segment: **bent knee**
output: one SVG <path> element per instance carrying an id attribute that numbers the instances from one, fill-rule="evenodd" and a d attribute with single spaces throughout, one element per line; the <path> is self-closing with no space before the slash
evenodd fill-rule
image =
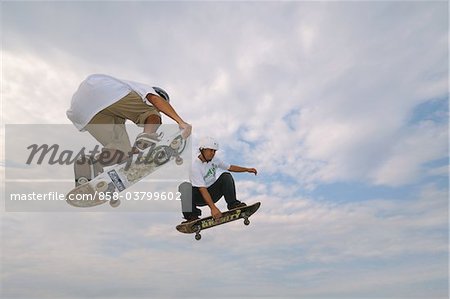
<path id="1" fill-rule="evenodd" d="M 230 172 L 225 172 L 221 174 L 219 178 L 220 178 L 227 180 L 233 180 L 233 178 Z"/>
<path id="2" fill-rule="evenodd" d="M 187 192 L 191 192 L 192 188 L 192 187 L 191 183 L 187 182 L 182 182 L 184 183 L 181 183 L 178 187 L 179 192 L 183 193 Z"/>

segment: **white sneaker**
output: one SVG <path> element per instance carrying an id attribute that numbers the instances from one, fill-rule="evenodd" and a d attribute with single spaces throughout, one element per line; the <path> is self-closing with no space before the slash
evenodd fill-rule
<path id="1" fill-rule="evenodd" d="M 143 133 L 138 134 L 135 141 L 134 146 L 136 148 L 140 151 L 143 151 L 149 147 L 153 144 L 155 144 L 161 140 L 160 137 L 161 136 L 156 133 L 147 133 L 143 132 Z"/>

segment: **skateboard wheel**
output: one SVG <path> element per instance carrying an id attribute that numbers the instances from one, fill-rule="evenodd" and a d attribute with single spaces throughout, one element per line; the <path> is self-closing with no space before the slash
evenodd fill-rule
<path id="1" fill-rule="evenodd" d="M 183 159 L 182 158 L 178 156 L 175 160 L 175 162 L 178 166 L 179 165 L 183 164 Z"/>
<path id="2" fill-rule="evenodd" d="M 100 192 L 103 192 L 107 190 L 108 189 L 108 185 L 106 181 L 102 181 L 98 183 L 97 183 L 95 187 L 96 190 Z"/>
<path id="3" fill-rule="evenodd" d="M 201 235 L 200 234 L 197 234 L 196 233 L 195 238 L 197 241 L 201 239 Z"/>
<path id="4" fill-rule="evenodd" d="M 170 160 L 170 150 L 168 146 L 163 146 L 155 148 L 154 153 L 154 158 L 153 160 L 156 165 L 159 166 L 164 164 Z"/>
<path id="5" fill-rule="evenodd" d="M 79 185 L 81 185 L 87 183 L 89 180 L 85 177 L 79 177 L 77 181 Z"/>
<path id="6" fill-rule="evenodd" d="M 250 224 L 250 220 L 249 219 L 245 219 L 244 221 L 244 225 L 249 225 Z"/>
<path id="7" fill-rule="evenodd" d="M 110 206 L 114 208 L 118 207 L 120 204 L 120 200 L 118 199 L 116 200 L 111 200 L 110 202 Z"/>
<path id="8" fill-rule="evenodd" d="M 181 142 L 177 139 L 176 139 L 172 141 L 170 146 L 173 150 L 177 150 L 181 145 Z"/>

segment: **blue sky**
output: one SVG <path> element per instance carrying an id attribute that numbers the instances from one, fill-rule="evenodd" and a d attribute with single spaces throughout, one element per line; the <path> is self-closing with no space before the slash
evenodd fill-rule
<path id="1" fill-rule="evenodd" d="M 100 73 L 163 87 L 168 91 L 179 114 L 194 126 L 193 143 L 202 135 L 214 135 L 221 143 L 220 157 L 232 163 L 257 168 L 259 175 L 235 174 L 238 197 L 248 203 L 261 201 L 262 205 L 249 227 L 235 223 L 204 232 L 202 242 L 197 242 L 189 235 L 181 235 L 173 228 L 182 220 L 178 211 L 145 213 L 115 213 L 105 204 L 82 214 L 62 202 L 61 213 L 13 213 L 2 210 L 2 298 L 204 298 L 213 296 L 221 298 L 448 298 L 448 3 L 422 1 L 306 2 L 16 2 L 2 2 L 2 183 L 9 163 L 5 153 L 5 124 L 71 124 L 65 115 L 73 93 L 87 74 Z M 71 169 L 58 170 L 59 178 L 71 180 Z M 31 174 L 16 167 L 9 170 L 28 178 Z"/>

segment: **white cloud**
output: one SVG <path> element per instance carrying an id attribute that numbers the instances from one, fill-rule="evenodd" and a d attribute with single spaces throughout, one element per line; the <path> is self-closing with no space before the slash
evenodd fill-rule
<path id="1" fill-rule="evenodd" d="M 417 197 L 409 199 L 407 205 L 401 200 L 396 201 L 383 199 L 359 203 L 335 204 L 293 195 L 278 194 L 279 184 L 267 185 L 250 181 L 239 184 L 242 199 L 248 202 L 262 200 L 261 210 L 251 217 L 251 224 L 248 228 L 239 222 L 204 231 L 201 242 L 195 241 L 192 235 L 182 235 L 173 228 L 179 220 L 179 215 L 168 213 L 121 213 L 11 214 L 3 217 L 2 244 L 4 260 L 3 269 L 3 295 L 31 296 L 29 288 L 42 297 L 77 298 L 92 296 L 98 289 L 113 298 L 135 298 L 147 293 L 157 297 L 178 296 L 206 297 L 214 290 L 228 291 L 228 296 L 305 296 L 314 294 L 329 297 L 343 292 L 352 295 L 373 293 L 382 296 L 405 295 L 412 284 L 429 280 L 434 281 L 445 275 L 446 266 L 439 257 L 446 257 L 447 243 L 443 235 L 447 224 L 446 209 L 448 192 L 432 185 L 425 187 Z M 426 295 L 429 289 L 417 287 L 416 296 Z M 365 283 L 354 285 L 353 280 L 356 274 Z M 256 196 L 245 190 L 259 190 Z M 254 284 L 262 284 L 261 288 L 254 288 Z M 414 260 L 408 260 L 407 256 L 414 256 Z"/>
<path id="2" fill-rule="evenodd" d="M 73 92 L 77 88 L 79 83 L 77 77 L 63 60 L 68 57 L 62 55 L 61 60 L 49 61 L 43 57 L 38 56 L 21 52 L 17 53 L 6 50 L 2 51 L 3 74 L 2 85 L 3 121 L 8 124 L 39 123 L 68 123 L 65 113 L 70 104 L 70 100 Z"/>
<path id="3" fill-rule="evenodd" d="M 413 182 L 419 178 L 423 172 L 423 165 L 427 162 L 436 160 L 446 156 L 448 153 L 448 130 L 447 126 L 437 125 L 431 122 L 423 122 L 404 134 L 398 141 L 393 143 L 392 152 L 388 159 L 382 163 L 379 168 L 373 172 L 374 182 L 378 184 L 389 185 L 394 186 Z"/>
<path id="4" fill-rule="evenodd" d="M 321 35 L 317 42 L 324 45 L 323 49 L 308 56 L 309 62 L 298 61 L 295 56 L 278 56 L 279 61 L 295 61 L 299 67 L 296 74 L 297 80 L 281 94 L 275 94 L 277 88 L 261 97 L 248 116 L 247 129 L 249 141 L 260 142 L 250 155 L 266 169 L 276 172 L 281 164 L 298 165 L 296 170 L 290 169 L 290 174 L 300 182 L 329 182 L 360 179 L 371 180 L 371 174 L 379 168 L 379 164 L 392 157 L 391 146 L 399 142 L 407 143 L 405 131 L 414 130 L 408 123 L 408 118 L 416 106 L 447 93 L 447 77 L 445 73 L 446 65 L 438 62 L 446 59 L 446 48 L 442 42 L 445 34 L 439 30 L 440 26 L 426 28 L 430 31 L 427 36 L 412 36 L 399 28 L 361 43 L 370 32 L 348 31 L 353 33 L 336 38 L 332 33 L 344 22 L 336 20 L 329 23 L 320 22 Z M 406 161 L 412 169 L 418 169 L 426 159 L 444 157 L 446 153 L 442 150 L 431 157 Z M 290 130 L 281 120 L 295 108 L 300 112 L 289 124 L 295 131 Z M 401 184 L 414 182 L 415 176 L 405 177 L 406 170 L 391 179 Z M 447 135 L 440 135 L 434 140 L 429 140 L 433 146 L 442 149 L 441 144 L 446 142 Z M 415 18 L 429 18 L 429 11 L 422 14 L 415 14 Z M 413 28 L 420 25 L 407 18 Z M 428 48 L 429 43 L 437 44 L 432 50 Z M 420 41 L 422 46 L 412 47 Z M 315 69 L 306 68 L 312 63 Z M 376 179 L 374 183 L 382 182 Z"/>
<path id="5" fill-rule="evenodd" d="M 214 135 L 219 138 L 232 163 L 235 158 L 257 168 L 268 181 L 260 182 L 260 176 L 237 181 L 239 198 L 247 202 L 262 200 L 263 205 L 248 228 L 236 223 L 206 231 L 200 244 L 176 232 L 174 227 L 182 215 L 167 213 L 2 214 L 2 291 L 5 297 L 79 298 L 94 297 L 208 297 L 215 292 L 227 297 L 260 296 L 299 296 L 410 297 L 445 297 L 447 291 L 448 191 L 435 185 L 414 185 L 415 190 L 423 190 L 418 196 L 399 199 L 395 196 L 367 201 L 334 202 L 297 194 L 325 183 L 358 181 L 367 185 L 407 186 L 427 176 L 448 176 L 448 167 L 437 166 L 433 171 L 425 165 L 447 156 L 448 138 L 445 125 L 429 122 L 408 122 L 417 105 L 448 94 L 448 11 L 445 3 L 337 2 L 314 2 L 164 3 L 154 2 L 112 3 L 63 2 L 33 3 L 7 2 L 2 5 L 3 61 L 3 123 L 69 123 L 65 115 L 72 93 L 89 73 L 107 73 L 121 78 L 160 85 L 169 91 L 176 109 L 185 120 L 193 123 L 195 136 Z"/>
<path id="6" fill-rule="evenodd" d="M 199 16 L 199 22 L 188 22 L 181 26 L 173 24 L 183 32 L 196 32 L 201 27 L 205 28 L 204 36 L 198 36 L 187 50 L 185 57 L 199 52 L 202 47 L 210 48 L 205 55 L 194 56 L 195 67 L 178 70 L 173 64 L 166 65 L 162 81 L 167 81 L 176 96 L 173 102 L 180 114 L 194 125 L 194 135 L 215 135 L 225 144 L 245 150 L 248 160 L 266 172 L 280 172 L 291 176 L 307 187 L 323 182 L 364 179 L 380 184 L 402 184 L 411 182 L 417 177 L 408 170 L 389 170 L 398 153 L 391 149 L 393 144 L 401 143 L 398 138 L 407 138 L 407 117 L 417 104 L 445 93 L 447 84 L 446 76 L 439 76 L 444 69 L 439 62 L 445 54 L 445 32 L 440 31 L 439 21 L 431 24 L 424 35 L 411 35 L 400 26 L 364 42 L 364 36 L 378 33 L 380 23 L 372 19 L 360 20 L 373 34 L 354 29 L 341 17 L 350 14 L 337 5 L 331 5 L 331 10 L 320 10 L 323 6 L 307 5 L 311 14 L 304 13 L 301 6 L 289 5 L 289 14 L 282 6 L 272 5 L 257 7 L 261 17 L 271 14 L 271 8 L 276 7 L 291 16 L 302 16 L 290 20 L 296 34 L 287 39 L 279 30 L 284 26 L 278 22 L 274 27 L 262 26 L 258 19 L 253 18 L 244 23 L 238 21 L 252 5 L 242 5 L 243 11 L 227 10 L 207 16 L 193 9 L 181 14 L 181 20 L 187 20 L 194 15 Z M 5 51 L 4 110 L 8 112 L 5 117 L 5 122 L 67 122 L 64 114 L 74 90 L 87 73 L 96 71 L 100 68 L 122 77 L 141 75 L 130 79 L 150 82 L 159 77 L 139 66 L 133 72 L 100 60 L 92 67 L 76 58 L 68 49 L 60 50 L 39 57 L 36 50 L 25 55 L 20 52 Z M 417 11 L 403 18 L 413 29 L 421 24 L 417 19 L 428 19 L 433 15 L 439 16 L 439 12 L 433 10 Z M 177 34 L 165 42 L 171 51 L 187 42 Z M 408 159 L 404 162 L 412 169 L 418 170 L 425 159 Z M 223 23 L 220 18 L 213 24 L 213 18 L 229 12 L 234 22 Z M 28 102 L 26 108 L 30 117 L 23 118 L 23 109 L 16 102 Z M 148 48 L 152 45 L 140 29 L 142 45 Z M 256 146 L 250 146 L 235 139 L 238 132 L 242 132 L 242 138 Z M 31 93 L 21 93 L 21 86 L 25 86 L 34 83 Z M 314 48 L 307 53 L 289 50 L 298 47 Z M 231 51 L 223 51 L 221 42 L 232 45 Z M 287 123 L 285 118 L 293 111 L 298 111 Z M 151 27 L 151 22 L 145 19 L 143 28 Z M 236 35 L 231 36 L 224 31 L 226 26 Z M 161 54 L 162 49 L 153 49 L 153 55 Z M 431 49 L 425 45 L 431 42 L 437 45 Z M 389 176 L 384 179 L 378 176 L 389 172 Z M 439 142 L 445 141 L 446 136 L 440 136 Z M 335 31 L 346 33 L 336 37 Z M 218 36 L 214 34 L 217 30 L 223 34 Z M 172 77 L 178 85 L 169 82 Z M 30 73 L 29 65 L 35 66 Z M 388 24 L 397 24 L 387 19 Z M 385 170 L 379 165 L 385 163 Z M 425 50 L 430 55 L 422 55 Z"/>
<path id="7" fill-rule="evenodd" d="M 446 166 L 438 167 L 434 168 L 428 171 L 428 175 L 431 176 L 438 176 L 447 177 L 449 173 L 449 167 L 448 165 L 444 165 Z"/>

